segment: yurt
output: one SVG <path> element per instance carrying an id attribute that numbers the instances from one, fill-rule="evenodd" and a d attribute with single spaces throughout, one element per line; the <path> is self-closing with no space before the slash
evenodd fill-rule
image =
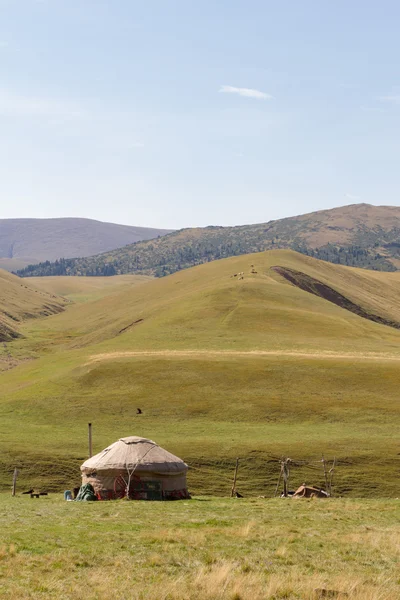
<path id="1" fill-rule="evenodd" d="M 134 436 L 119 439 L 101 452 L 85 461 L 81 466 L 82 478 L 82 484 L 90 483 L 93 487 L 96 495 L 100 500 L 105 500 L 126 497 L 128 492 L 129 498 L 145 500 L 169 500 L 190 498 L 187 488 L 186 477 L 188 466 L 180 459 L 162 448 L 152 440 Z"/>

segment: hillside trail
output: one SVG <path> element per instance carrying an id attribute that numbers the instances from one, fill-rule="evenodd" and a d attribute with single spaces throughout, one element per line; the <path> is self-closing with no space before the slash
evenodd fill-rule
<path id="1" fill-rule="evenodd" d="M 121 351 L 102 353 L 91 355 L 86 364 L 122 358 L 158 357 L 177 358 L 196 358 L 241 357 L 246 358 L 269 357 L 289 357 L 311 359 L 340 359 L 347 360 L 400 361 L 400 355 L 396 355 L 384 353 L 355 353 L 315 352 L 276 350 L 252 350 L 248 351 L 234 350 L 169 350 Z"/>

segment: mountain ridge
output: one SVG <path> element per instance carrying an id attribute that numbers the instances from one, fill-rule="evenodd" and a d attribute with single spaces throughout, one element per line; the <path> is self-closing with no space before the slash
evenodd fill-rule
<path id="1" fill-rule="evenodd" d="M 76 256 L 85 257 L 112 250 L 143 239 L 151 239 L 171 232 L 171 229 L 163 229 L 140 227 L 110 223 L 92 219 L 68 217 L 60 218 L 38 219 L 25 218 L 15 219 L 0 219 L 0 266 L 9 270 L 15 270 L 27 264 L 31 264 L 46 260 L 53 261 L 60 258 L 72 258 Z"/>
<path id="2" fill-rule="evenodd" d="M 213 226 L 202 228 L 188 228 L 175 231 L 153 240 L 142 241 L 90 257 L 61 260 L 56 263 L 47 262 L 17 271 L 20 276 L 65 275 L 108 275 L 132 273 L 162 276 L 193 266 L 214 260 L 273 249 L 290 249 L 333 263 L 386 271 L 396 271 L 400 266 L 400 207 L 390 206 L 375 206 L 367 204 L 354 204 L 257 224 L 231 227 Z"/>

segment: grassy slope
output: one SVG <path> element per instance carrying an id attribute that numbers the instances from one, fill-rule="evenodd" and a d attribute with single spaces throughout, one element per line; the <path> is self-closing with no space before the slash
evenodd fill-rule
<path id="1" fill-rule="evenodd" d="M 93 421 L 96 451 L 122 435 L 135 434 L 151 437 L 191 463 L 190 485 L 196 492 L 227 493 L 233 457 L 243 455 L 239 488 L 246 493 L 273 493 L 279 467 L 271 458 L 284 454 L 297 458 L 319 459 L 321 452 L 338 457 L 337 492 L 375 496 L 397 494 L 397 483 L 391 475 L 397 464 L 399 413 L 398 400 L 400 331 L 373 323 L 296 288 L 269 269 L 277 265 L 303 271 L 328 284 L 372 312 L 400 321 L 400 277 L 396 274 L 375 273 L 330 265 L 290 252 L 270 252 L 212 263 L 84 304 L 69 307 L 65 313 L 25 326 L 31 342 L 14 342 L 14 352 L 28 351 L 43 354 L 38 360 L 3 375 L 0 414 L 1 483 L 6 485 L 14 464 L 21 464 L 24 481 L 61 487 L 78 481 L 78 464 L 86 455 L 86 422 Z M 322 483 L 321 469 L 294 471 L 293 486 L 305 479 Z M 244 270 L 244 281 L 231 276 Z M 139 417 L 135 416 L 137 405 L 145 412 Z M 257 274 L 249 274 L 253 263 Z"/>
<path id="2" fill-rule="evenodd" d="M 316 349 L 348 351 L 372 351 L 397 349 L 399 334 L 390 328 L 375 325 L 294 287 L 270 270 L 270 266 L 281 265 L 304 271 L 335 288 L 355 302 L 374 312 L 395 320 L 400 318 L 400 274 L 383 274 L 335 266 L 287 251 L 277 251 L 246 257 L 238 257 L 212 263 L 179 273 L 162 280 L 154 280 L 132 292 L 128 289 L 116 297 L 107 297 L 96 302 L 70 308 L 66 314 L 39 324 L 31 324 L 31 330 L 48 328 L 50 335 L 73 335 L 75 347 L 104 341 L 104 350 L 167 349 L 264 349 Z M 240 281 L 231 275 L 241 271 L 245 272 L 245 279 Z M 129 329 L 129 325 L 140 319 L 144 320 Z M 255 264 L 256 274 L 251 274 L 251 264 Z M 123 336 L 117 334 L 128 327 Z"/>
<path id="3" fill-rule="evenodd" d="M 29 281 L 38 288 L 52 294 L 58 295 L 80 303 L 101 298 L 115 292 L 119 292 L 126 288 L 130 290 L 134 287 L 152 280 L 152 277 L 137 275 L 121 275 L 123 276 L 105 277 L 43 277 L 31 278 Z"/>
<path id="4" fill-rule="evenodd" d="M 0 269 L 0 341 L 6 342 L 21 335 L 21 323 L 29 319 L 36 318 L 56 313 L 62 311 L 66 303 L 62 298 L 56 297 L 56 295 L 39 289 L 29 282 L 23 281 L 17 277 L 6 272 Z"/>
<path id="5" fill-rule="evenodd" d="M 0 597 L 23 600 L 45 598 L 71 600 L 122 600 L 128 598 L 134 600 L 312 600 L 328 597 L 357 600 L 394 600 L 400 597 L 398 566 L 400 557 L 399 534 L 399 503 L 395 500 L 325 500 L 321 501 L 293 500 L 241 500 L 198 498 L 182 503 L 67 503 L 51 497 L 34 500 L 24 497 L 11 498 L 2 494 L 0 498 Z M 334 590 L 347 595 L 318 596 L 316 589 Z"/>

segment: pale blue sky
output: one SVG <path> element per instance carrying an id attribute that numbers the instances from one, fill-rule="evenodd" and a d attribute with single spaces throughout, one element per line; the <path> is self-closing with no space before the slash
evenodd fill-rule
<path id="1" fill-rule="evenodd" d="M 79 216 L 143 226 L 176 227 L 258 222 L 351 203 L 400 204 L 400 38 L 398 34 L 400 4 L 393 0 L 325 0 L 201 0 L 0 0 L 0 218 Z"/>

